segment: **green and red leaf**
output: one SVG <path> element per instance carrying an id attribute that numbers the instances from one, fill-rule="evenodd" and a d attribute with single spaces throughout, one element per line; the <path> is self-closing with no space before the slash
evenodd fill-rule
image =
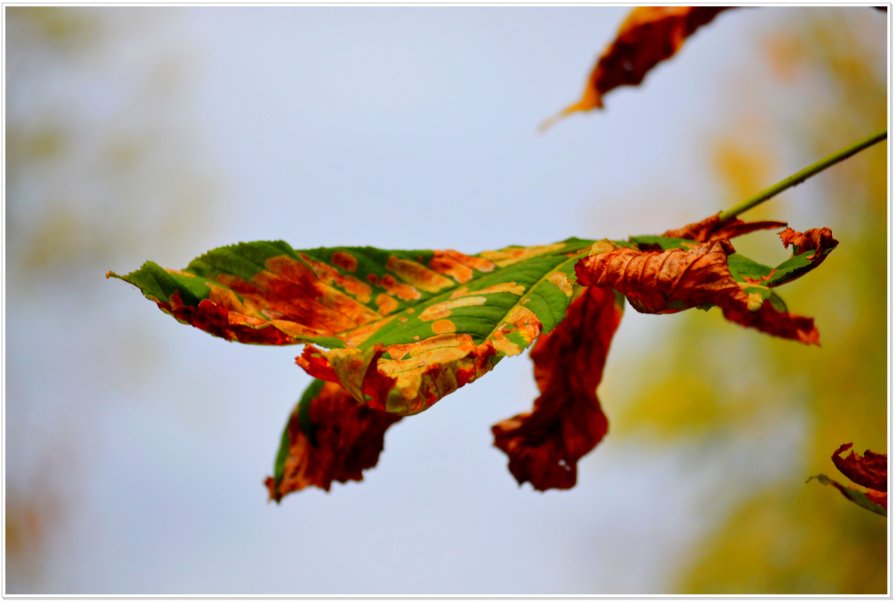
<path id="1" fill-rule="evenodd" d="M 455 251 L 390 251 L 359 247 L 295 250 L 283 242 L 244 243 L 210 251 L 182 270 L 164 270 L 152 262 L 121 278 L 137 286 L 164 311 L 211 334 L 242 342 L 274 344 L 312 343 L 296 361 L 313 376 L 341 384 L 356 400 L 373 408 L 403 415 L 421 412 L 447 394 L 485 374 L 503 357 L 520 354 L 542 332 L 548 332 L 562 319 L 571 297 L 575 263 L 592 242 L 571 238 L 555 244 L 531 247 L 510 247 L 469 256 Z"/>
<path id="2" fill-rule="evenodd" d="M 849 456 L 843 457 L 842 453 L 852 448 L 852 443 L 844 443 L 832 454 L 832 460 L 838 470 L 853 482 L 866 488 L 866 491 L 849 485 L 844 485 L 823 474 L 815 475 L 807 480 L 816 480 L 823 484 L 835 487 L 847 499 L 872 512 L 885 516 L 887 515 L 887 455 L 875 453 L 866 449 L 863 456 L 856 455 L 854 451 L 850 451 Z"/>
<path id="3" fill-rule="evenodd" d="M 509 455 L 510 470 L 520 483 L 530 481 L 537 490 L 573 487 L 579 459 L 596 446 L 605 434 L 608 425 L 596 395 L 610 343 L 621 316 L 621 295 L 641 312 L 670 313 L 693 307 L 719 306 L 728 320 L 783 337 L 816 344 L 818 335 L 812 319 L 791 315 L 773 289 L 818 266 L 837 244 L 828 229 L 781 232 L 781 239 L 794 255 L 774 269 L 735 253 L 730 238 L 761 229 L 783 227 L 782 222 L 745 222 L 712 217 L 659 236 L 637 236 L 621 242 L 572 239 L 548 245 L 508 248 L 468 255 L 455 251 L 388 251 L 363 246 L 296 250 L 283 241 L 243 243 L 209 251 L 182 270 L 164 269 L 151 261 L 126 276 L 108 274 L 133 284 L 162 309 L 180 321 L 231 341 L 274 345 L 307 344 L 295 361 L 317 380 L 304 395 L 285 428 L 273 475 L 267 482 L 272 500 L 310 485 L 328 489 L 333 481 L 360 480 L 363 469 L 376 465 L 386 429 L 401 416 L 422 412 L 447 394 L 487 373 L 504 357 L 517 355 L 537 341 L 532 354 L 540 395 L 531 411 L 494 425 L 495 445 Z"/>
<path id="4" fill-rule="evenodd" d="M 274 474 L 265 481 L 271 499 L 279 502 L 286 494 L 312 486 L 329 490 L 333 481 L 343 482 L 363 480 L 362 471 L 376 465 L 384 444 L 384 434 L 388 428 L 402 418 L 397 415 L 379 411 L 357 403 L 348 393 L 337 384 L 315 380 L 307 389 L 291 415 L 284 430 L 275 463 Z"/>
<path id="5" fill-rule="evenodd" d="M 535 379 L 541 394 L 536 400 L 532 411 L 509 418 L 492 427 L 496 446 L 510 456 L 509 469 L 520 484 L 528 481 L 538 490 L 572 488 L 577 481 L 577 462 L 600 442 L 607 432 L 608 423 L 596 394 L 612 338 L 621 319 L 623 304 L 620 297 L 608 289 L 577 287 L 577 296 L 569 306 L 564 320 L 550 333 L 540 337 L 530 353 L 534 366 Z"/>

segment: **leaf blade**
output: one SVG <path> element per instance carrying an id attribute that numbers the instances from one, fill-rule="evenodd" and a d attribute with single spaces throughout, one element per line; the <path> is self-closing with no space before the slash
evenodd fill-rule
<path id="1" fill-rule="evenodd" d="M 312 376 L 341 383 L 359 402 L 404 415 L 424 410 L 446 394 L 488 372 L 503 357 L 520 353 L 542 332 L 550 332 L 563 317 L 571 296 L 575 263 L 592 241 L 574 239 L 533 247 L 513 246 L 468 256 L 456 251 L 393 251 L 362 247 L 342 247 L 295 250 L 282 241 L 237 244 L 207 252 L 183 270 L 163 270 L 153 263 L 121 278 L 135 285 L 162 309 L 179 320 L 229 340 L 276 345 L 299 343 L 311 344 L 296 362 Z"/>

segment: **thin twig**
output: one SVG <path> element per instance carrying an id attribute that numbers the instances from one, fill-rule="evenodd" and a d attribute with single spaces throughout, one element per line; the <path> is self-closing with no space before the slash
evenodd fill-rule
<path id="1" fill-rule="evenodd" d="M 752 197 L 720 213 L 719 217 L 722 222 L 737 216 L 748 210 L 753 208 L 782 192 L 797 185 L 816 174 L 887 138 L 887 131 L 885 129 L 851 146 L 836 152 L 821 160 L 804 168 Z"/>

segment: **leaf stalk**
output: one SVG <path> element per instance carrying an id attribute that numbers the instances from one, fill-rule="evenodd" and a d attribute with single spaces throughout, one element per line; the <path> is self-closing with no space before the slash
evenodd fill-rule
<path id="1" fill-rule="evenodd" d="M 836 152 L 804 168 L 746 200 L 720 213 L 719 217 L 722 222 L 733 218 L 755 207 L 780 193 L 801 183 L 807 179 L 875 144 L 887 139 L 887 130 L 883 129 L 853 145 Z"/>

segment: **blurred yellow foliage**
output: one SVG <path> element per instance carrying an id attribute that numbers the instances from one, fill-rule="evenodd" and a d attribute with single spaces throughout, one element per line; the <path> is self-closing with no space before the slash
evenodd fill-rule
<path id="1" fill-rule="evenodd" d="M 810 207 L 798 207 L 813 223 L 792 223 L 799 228 L 828 225 L 842 243 L 821 269 L 781 290 L 791 312 L 814 316 L 821 333 L 821 348 L 808 348 L 726 325 L 717 313 L 689 312 L 673 323 L 670 339 L 682 341 L 678 350 L 657 349 L 639 359 L 641 378 L 631 399 L 611 418 L 614 435 L 645 435 L 659 448 L 697 439 L 715 463 L 731 455 L 714 457 L 729 433 L 751 433 L 755 458 L 740 449 L 722 487 L 735 493 L 736 501 L 724 513 L 718 528 L 695 546 L 690 564 L 672 591 L 696 593 L 854 594 L 887 592 L 886 521 L 813 484 L 804 484 L 808 475 L 833 470 L 830 455 L 842 443 L 853 440 L 856 448 L 885 452 L 887 443 L 886 152 L 882 145 L 853 158 L 824 176 Z M 797 110 L 781 113 L 770 98 L 765 105 L 751 103 L 730 119 L 746 127 L 725 133 L 714 145 L 715 169 L 731 199 L 746 198 L 788 172 L 768 146 L 779 135 L 802 156 L 820 158 L 886 124 L 885 57 L 866 40 L 886 39 L 883 15 L 846 10 L 806 12 L 812 16 L 770 35 L 768 68 L 771 72 L 785 50 L 785 69 L 777 64 L 777 72 L 801 74 L 791 85 Z M 777 437 L 792 432 L 788 447 L 795 450 L 795 458 L 786 458 L 785 474 L 762 481 L 738 475 L 736 468 L 757 460 L 767 437 Z M 747 217 L 794 218 L 788 194 Z M 736 244 L 739 251 L 775 246 L 772 238 L 756 238 Z M 768 430 L 778 424 L 798 424 L 799 429 Z M 778 259 L 786 255 L 777 246 Z"/>

